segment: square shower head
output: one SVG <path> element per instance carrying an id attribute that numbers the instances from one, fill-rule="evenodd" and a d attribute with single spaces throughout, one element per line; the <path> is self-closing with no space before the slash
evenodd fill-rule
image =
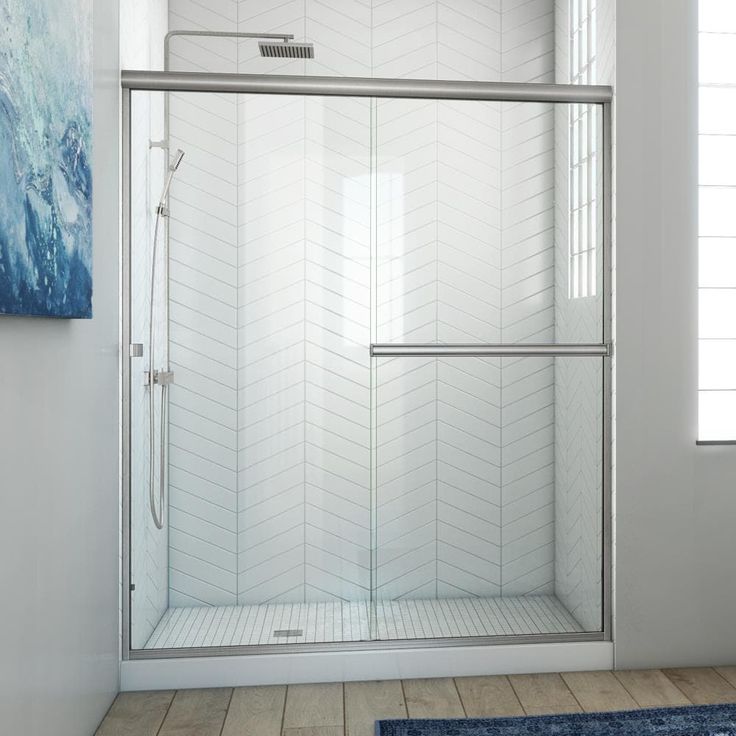
<path id="1" fill-rule="evenodd" d="M 265 41 L 259 41 L 259 47 L 261 56 L 270 58 L 309 59 L 314 58 L 314 46 L 310 43 L 299 43 L 288 41 L 281 42 Z"/>

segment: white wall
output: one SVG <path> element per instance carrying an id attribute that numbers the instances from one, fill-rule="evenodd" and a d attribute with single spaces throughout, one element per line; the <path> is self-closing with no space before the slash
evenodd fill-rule
<path id="1" fill-rule="evenodd" d="M 697 226 L 697 0 L 618 0 L 617 17 L 617 283 L 618 292 L 617 319 L 617 451 L 616 662 L 618 667 L 712 664 L 735 662 L 736 578 L 736 447 L 696 447 L 697 390 Z"/>
<path id="2" fill-rule="evenodd" d="M 3 592 L 0 640 L 0 732 L 9 734 L 75 736 L 91 736 L 118 689 L 118 660 L 118 378 L 118 0 L 97 0 L 94 5 L 94 317 L 90 322 L 2 317 L 0 326 L 0 587 Z"/>

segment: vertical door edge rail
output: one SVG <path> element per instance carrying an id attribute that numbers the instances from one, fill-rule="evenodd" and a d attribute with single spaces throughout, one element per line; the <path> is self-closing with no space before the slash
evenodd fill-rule
<path id="1" fill-rule="evenodd" d="M 120 350 L 121 370 L 121 490 L 121 531 L 122 538 L 121 561 L 121 658 L 126 661 L 130 657 L 131 641 L 130 637 L 131 615 L 130 585 L 131 581 L 131 449 L 130 441 L 131 421 L 130 381 L 131 369 L 130 347 L 131 341 L 131 250 L 132 246 L 131 199 L 131 113 L 131 90 L 123 88 L 121 101 L 122 127 L 122 180 L 121 184 L 122 202 L 122 238 L 120 260 L 121 275 L 120 279 L 121 299 L 121 346 Z"/>
<path id="2" fill-rule="evenodd" d="M 613 105 L 611 100 L 602 104 L 603 126 L 603 198 L 603 244 L 603 342 L 612 349 L 603 362 L 602 471 L 602 557 L 601 561 L 602 601 L 602 630 L 607 641 L 613 640 L 613 476 L 613 391 L 614 387 L 613 358 L 615 347 L 613 329 L 613 137 Z"/>

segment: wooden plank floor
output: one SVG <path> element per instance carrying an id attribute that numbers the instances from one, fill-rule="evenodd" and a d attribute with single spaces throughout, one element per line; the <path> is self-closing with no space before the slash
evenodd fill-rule
<path id="1" fill-rule="evenodd" d="M 586 711 L 625 710 L 651 707 L 736 701 L 736 667 L 604 672 L 592 672 L 371 682 L 363 682 L 130 693 L 120 693 L 97 732 L 97 736 L 279 736 L 372 736 L 376 719 L 395 718 L 446 718 L 511 716 Z"/>

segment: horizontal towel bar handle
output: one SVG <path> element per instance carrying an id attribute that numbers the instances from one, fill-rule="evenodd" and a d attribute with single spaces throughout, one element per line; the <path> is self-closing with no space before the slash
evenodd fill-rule
<path id="1" fill-rule="evenodd" d="M 593 344 L 435 344 L 431 343 L 423 344 L 379 343 L 370 345 L 370 356 L 375 357 L 611 357 L 612 347 L 611 343 Z"/>

